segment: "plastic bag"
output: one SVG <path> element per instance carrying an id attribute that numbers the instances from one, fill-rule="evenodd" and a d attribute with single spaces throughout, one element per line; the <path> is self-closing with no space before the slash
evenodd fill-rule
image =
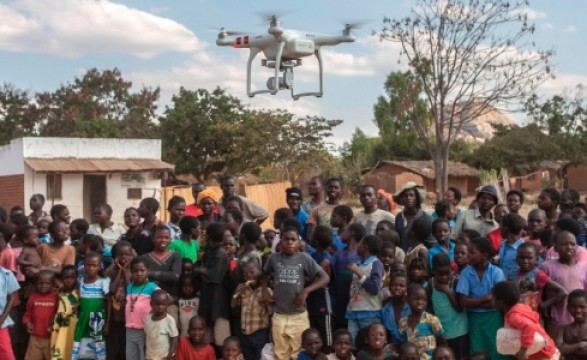
<path id="1" fill-rule="evenodd" d="M 503 355 L 514 355 L 521 349 L 521 331 L 514 329 L 505 327 L 499 329 L 496 334 L 497 352 Z M 527 354 L 531 355 L 536 353 L 543 349 L 546 345 L 546 339 L 536 331 L 534 334 L 534 342 L 527 351 Z"/>

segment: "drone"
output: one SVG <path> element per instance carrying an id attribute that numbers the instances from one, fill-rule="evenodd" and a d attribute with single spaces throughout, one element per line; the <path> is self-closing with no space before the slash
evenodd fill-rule
<path id="1" fill-rule="evenodd" d="M 329 35 L 282 28 L 280 18 L 276 15 L 268 16 L 269 23 L 268 34 L 251 35 L 245 32 L 227 30 L 223 28 L 220 29 L 216 42 L 217 46 L 229 46 L 235 48 L 249 48 L 250 52 L 247 64 L 247 95 L 251 98 L 259 94 L 269 93 L 275 96 L 279 90 L 290 90 L 292 98 L 296 100 L 305 96 L 323 97 L 323 63 L 321 51 L 322 46 L 333 46 L 343 43 L 356 41 L 352 31 L 361 24 L 346 24 L 341 35 Z M 319 92 L 310 92 L 294 93 L 294 68 L 302 64 L 302 57 L 308 57 L 313 55 L 317 58 L 319 67 Z M 251 91 L 251 69 L 253 61 L 261 51 L 266 58 L 261 60 L 261 65 L 274 70 L 274 75 L 267 80 L 267 90 Z"/>

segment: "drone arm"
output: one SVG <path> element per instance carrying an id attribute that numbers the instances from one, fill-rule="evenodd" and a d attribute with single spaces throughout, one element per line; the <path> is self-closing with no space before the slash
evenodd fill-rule
<path id="1" fill-rule="evenodd" d="M 267 90 L 261 90 L 253 92 L 251 90 L 251 71 L 252 63 L 254 59 L 260 51 L 260 49 L 258 48 L 251 48 L 249 58 L 247 62 L 247 95 L 252 98 L 253 97 L 258 94 L 270 92 Z"/>
<path id="2" fill-rule="evenodd" d="M 279 45 L 276 57 L 275 66 L 275 75 L 273 79 L 274 83 L 273 88 L 274 89 L 270 91 L 272 95 L 275 95 L 278 91 L 280 89 L 279 84 L 279 77 L 281 69 L 281 59 L 285 45 L 285 41 L 281 41 Z"/>
<path id="3" fill-rule="evenodd" d="M 294 100 L 299 100 L 300 97 L 309 96 L 323 97 L 323 62 L 320 47 L 318 47 L 315 51 L 315 55 L 318 61 L 319 67 L 319 92 L 307 92 L 296 94 L 293 93 L 293 87 L 292 90 L 292 96 Z"/>

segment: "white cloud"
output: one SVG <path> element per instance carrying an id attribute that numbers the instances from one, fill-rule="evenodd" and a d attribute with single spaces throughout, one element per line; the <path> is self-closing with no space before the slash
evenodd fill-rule
<path id="1" fill-rule="evenodd" d="M 549 23 L 545 23 L 541 25 L 541 27 L 543 30 L 550 31 L 556 28 L 555 27 L 553 24 Z"/>
<path id="2" fill-rule="evenodd" d="M 125 53 L 144 58 L 152 57 L 160 53 L 172 51 L 181 52 L 190 52 L 203 48 L 202 44 L 190 30 L 175 21 L 106 0 L 17 0 L 6 4 L 0 4 L 0 50 L 19 52 L 28 52 L 45 53 L 63 57 L 75 57 L 95 53 Z"/>
<path id="3" fill-rule="evenodd" d="M 559 95 L 574 91 L 575 87 L 580 84 L 587 85 L 587 75 L 564 73 L 558 73 L 554 79 L 549 79 L 545 82 L 537 89 L 537 93 L 543 96 L 550 97 L 555 95 Z"/>
<path id="4" fill-rule="evenodd" d="M 566 27 L 565 27 L 563 31 L 566 32 L 576 32 L 577 30 L 575 26 L 571 25 L 570 25 Z"/>
<path id="5" fill-rule="evenodd" d="M 513 14 L 517 14 L 526 15 L 529 20 L 545 19 L 547 16 L 545 12 L 532 9 L 533 8 L 523 8 L 512 12 Z"/>

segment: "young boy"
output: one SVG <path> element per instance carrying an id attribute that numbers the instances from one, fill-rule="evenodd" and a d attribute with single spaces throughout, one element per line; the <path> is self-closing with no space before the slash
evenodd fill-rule
<path id="1" fill-rule="evenodd" d="M 152 313 L 148 315 L 145 319 L 146 347 L 146 360 L 153 360 L 174 359 L 178 340 L 178 329 L 175 321 L 173 317 L 167 313 L 167 309 L 170 297 L 164 290 L 155 290 L 151 296 L 151 303 Z"/>
<path id="2" fill-rule="evenodd" d="M 525 221 L 521 216 L 512 213 L 504 216 L 501 222 L 502 235 L 504 239 L 500 245 L 498 255 L 498 265 L 502 270 L 507 280 L 515 275 L 519 269 L 516 259 L 517 257 L 517 251 L 520 245 L 524 243 L 524 241 L 519 235 L 525 225 Z"/>
<path id="3" fill-rule="evenodd" d="M 495 285 L 492 291 L 494 307 L 504 313 L 504 322 L 506 327 L 521 331 L 521 347 L 519 351 L 515 356 L 518 359 L 540 360 L 547 359 L 558 359 L 560 355 L 553 341 L 540 324 L 540 316 L 529 307 L 527 305 L 519 303 L 520 297 L 520 293 L 516 284 L 512 282 L 503 281 Z M 537 333 L 545 339 L 545 345 L 539 352 L 529 355 L 527 352 L 534 342 L 535 333 Z"/>
<path id="4" fill-rule="evenodd" d="M 271 320 L 271 306 L 263 304 L 260 271 L 257 263 L 252 261 L 245 263 L 242 267 L 242 271 L 244 279 L 243 283 L 239 284 L 234 293 L 231 304 L 233 308 L 240 308 L 240 318 L 241 332 L 240 336 L 243 355 L 245 360 L 255 360 L 260 359 L 262 349 L 269 340 L 269 331 Z M 271 289 L 267 289 L 268 293 L 272 296 Z"/>
<path id="5" fill-rule="evenodd" d="M 394 244 L 395 250 L 395 260 L 403 263 L 405 260 L 405 252 L 401 249 L 400 244 L 400 236 L 397 232 L 393 227 L 392 223 L 386 220 L 383 220 L 378 223 L 376 230 L 376 235 L 379 236 L 383 243 L 390 242 Z"/>
<path id="6" fill-rule="evenodd" d="M 540 234 L 543 232 L 547 225 L 546 215 L 544 211 L 539 209 L 533 209 L 528 213 L 527 222 L 528 229 L 529 235 L 523 238 L 526 241 L 531 241 L 538 247 L 541 258 L 544 259 L 546 255 L 546 250 L 542 245 L 540 239 Z"/>
<path id="7" fill-rule="evenodd" d="M 338 329 L 333 333 L 334 341 L 334 352 L 326 356 L 327 360 L 356 360 L 352 352 L 352 337 L 349 331 L 345 329 Z"/>
<path id="8" fill-rule="evenodd" d="M 204 340 L 206 328 L 206 321 L 203 317 L 195 316 L 190 320 L 188 333 L 190 337 L 184 337 L 180 339 L 177 349 L 177 360 L 216 360 L 214 348 Z"/>
<path id="9" fill-rule="evenodd" d="M 573 322 L 562 329 L 558 333 L 556 344 L 565 360 L 581 360 L 587 358 L 587 291 L 580 289 L 576 289 L 571 292 L 566 299 L 568 303 L 567 307 L 570 314 L 573 318 Z"/>
<path id="10" fill-rule="evenodd" d="M 414 283 L 408 287 L 407 300 L 411 310 L 411 314 L 400 319 L 399 324 L 399 330 L 403 341 L 411 342 L 417 345 L 420 354 L 420 358 L 424 360 L 432 360 L 432 353 L 438 344 L 446 347 L 446 342 L 442 325 L 437 317 L 425 311 L 428 301 L 428 296 L 426 290 L 420 284 Z"/>
<path id="11" fill-rule="evenodd" d="M 323 347 L 323 343 L 321 338 L 320 333 L 317 329 L 313 328 L 309 328 L 302 332 L 302 343 L 304 350 L 299 353 L 297 360 L 326 360 L 326 356 L 321 350 Z"/>
<path id="12" fill-rule="evenodd" d="M 49 330 L 57 309 L 57 293 L 52 289 L 54 288 L 55 276 L 53 272 L 46 270 L 42 270 L 37 277 L 36 290 L 28 299 L 24 316 L 22 320 L 30 336 L 25 359 L 51 360 L 51 355 L 50 339 L 51 334 Z"/>
<path id="13" fill-rule="evenodd" d="M 382 241 L 381 249 L 379 253 L 378 258 L 382 263 L 384 267 L 384 281 L 382 287 L 384 296 L 382 301 L 385 301 L 389 294 L 386 290 L 389 288 L 391 269 L 392 264 L 396 261 L 395 256 L 395 251 L 396 247 L 395 244 L 389 241 Z"/>
<path id="14" fill-rule="evenodd" d="M 310 322 L 310 326 L 318 330 L 324 346 L 323 351 L 328 352 L 332 349 L 333 341 L 332 333 L 334 326 L 333 312 L 334 286 L 333 274 L 334 270 L 334 262 L 333 258 L 328 251 L 328 249 L 332 243 L 332 231 L 329 226 L 318 225 L 315 229 L 312 236 L 311 244 L 317 251 L 311 255 L 314 260 L 326 273 L 331 278 L 328 287 L 316 290 L 309 295 L 307 301 L 307 305 Z"/>
<path id="15" fill-rule="evenodd" d="M 282 253 L 275 253 L 271 255 L 264 267 L 263 296 L 265 304 L 271 303 L 271 297 L 267 289 L 269 277 L 273 276 L 275 297 L 274 306 L 274 314 L 272 320 L 272 332 L 276 356 L 280 359 L 287 359 L 297 356 L 301 348 L 301 333 L 310 326 L 305 304 L 308 294 L 329 284 L 330 278 L 325 272 L 308 254 L 299 252 L 300 246 L 299 231 L 291 226 L 283 229 L 280 244 Z"/>
<path id="16" fill-rule="evenodd" d="M 381 311 L 382 306 L 380 294 L 385 274 L 383 264 L 377 257 L 381 244 L 380 239 L 374 235 L 368 235 L 363 238 L 358 245 L 357 252 L 359 260 L 348 265 L 348 269 L 354 274 L 350 289 L 350 299 L 347 309 L 346 317 L 348 321 L 348 328 L 353 337 L 353 341 L 355 341 L 359 330 L 375 323 L 380 323 Z"/>
<path id="17" fill-rule="evenodd" d="M 226 338 L 223 344 L 222 355 L 222 360 L 242 360 L 243 356 L 241 345 L 239 338 L 235 336 L 231 336 Z"/>

